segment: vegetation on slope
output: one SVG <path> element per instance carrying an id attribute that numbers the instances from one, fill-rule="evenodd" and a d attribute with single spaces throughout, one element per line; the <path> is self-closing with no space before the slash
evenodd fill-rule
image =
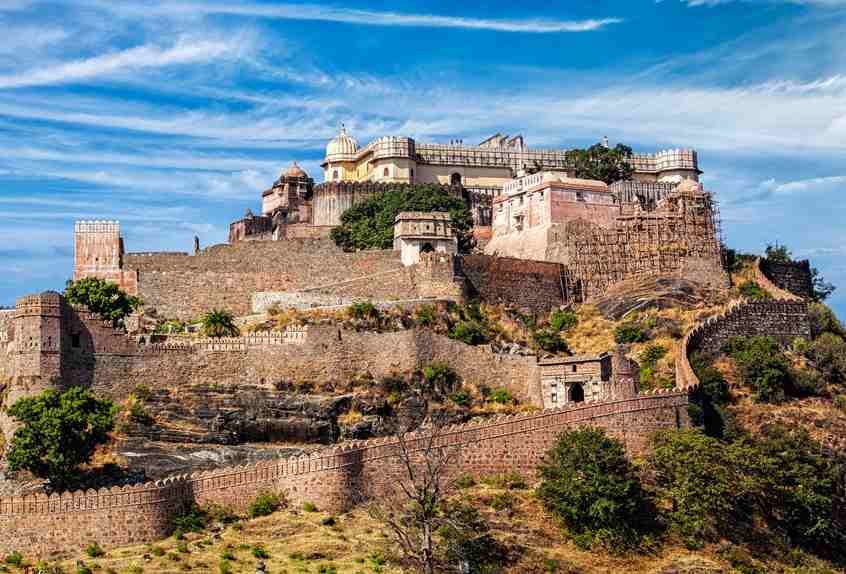
<path id="1" fill-rule="evenodd" d="M 141 300 L 121 290 L 117 284 L 98 278 L 89 277 L 74 281 L 68 281 L 66 287 L 64 295 L 70 304 L 84 306 L 94 313 L 98 314 L 104 321 L 110 321 L 115 325 L 120 325 L 131 314 L 141 306 Z"/>

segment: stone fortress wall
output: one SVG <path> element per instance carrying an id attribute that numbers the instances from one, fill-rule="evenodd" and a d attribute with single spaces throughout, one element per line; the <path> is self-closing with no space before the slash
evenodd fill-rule
<path id="1" fill-rule="evenodd" d="M 385 438 L 336 446 L 294 458 L 189 475 L 176 476 L 153 483 L 48 496 L 44 495 L 0 499 L 0 554 L 21 550 L 29 557 L 80 550 L 94 541 L 105 547 L 151 542 L 170 535 L 172 518 L 191 502 L 222 504 L 243 511 L 259 492 L 283 492 L 295 506 L 309 500 L 325 511 L 343 511 L 364 498 L 378 496 L 399 471 L 396 438 Z M 458 453 L 453 472 L 480 475 L 518 471 L 532 477 L 539 460 L 563 430 L 586 425 L 602 427 L 625 442 L 630 453 L 642 452 L 650 434 L 657 429 L 687 427 L 688 390 L 674 390 L 603 403 L 583 403 L 576 406 L 453 426 L 442 431 L 435 444 L 441 448 L 456 448 Z M 425 444 L 425 434 L 407 436 L 412 451 Z"/>
<path id="2" fill-rule="evenodd" d="M 757 282 L 762 283 L 761 276 L 777 287 L 793 295 L 807 300 L 811 298 L 813 291 L 813 285 L 810 264 L 808 260 L 785 262 L 779 262 L 764 258 L 760 258 L 756 266 L 759 277 Z"/>
<path id="3" fill-rule="evenodd" d="M 711 353 L 718 352 L 731 337 L 740 336 L 750 337 L 757 336 L 769 336 L 775 338 L 781 345 L 788 347 L 798 336 L 809 340 L 811 332 L 807 301 L 782 289 L 771 282 L 762 272 L 760 258 L 755 265 L 757 279 L 760 286 L 773 297 L 769 300 L 739 300 L 734 302 L 722 313 L 708 319 L 694 327 L 685 337 L 680 346 L 676 361 L 676 384 L 682 387 L 699 385 L 699 381 L 695 375 L 688 358 L 694 353 L 699 352 Z"/>

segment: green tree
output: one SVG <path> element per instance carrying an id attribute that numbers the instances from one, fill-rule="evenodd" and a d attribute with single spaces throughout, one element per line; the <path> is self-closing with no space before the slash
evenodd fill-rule
<path id="1" fill-rule="evenodd" d="M 743 383 L 751 387 L 756 401 L 776 403 L 784 400 L 786 393 L 793 391 L 793 380 L 789 363 L 778 344 L 772 337 L 733 337 L 723 346 L 723 351 L 735 360 Z"/>
<path id="2" fill-rule="evenodd" d="M 620 143 L 613 148 L 608 148 L 601 144 L 595 144 L 589 148 L 569 150 L 566 154 L 566 160 L 573 170 L 575 177 L 602 181 L 608 184 L 618 181 L 631 179 L 635 169 L 631 166 L 632 149 Z"/>
<path id="3" fill-rule="evenodd" d="M 793 261 L 791 251 L 784 245 L 777 243 L 773 244 L 768 244 L 765 250 L 765 254 L 766 258 L 774 262 L 789 263 Z"/>
<path id="4" fill-rule="evenodd" d="M 644 505 L 640 482 L 619 441 L 606 435 L 603 429 L 585 428 L 563 433 L 551 450 L 547 452 L 539 468 L 542 481 L 536 492 L 546 509 L 561 520 L 579 546 L 588 547 L 597 544 L 629 546 L 636 538 L 638 517 Z"/>
<path id="5" fill-rule="evenodd" d="M 341 217 L 341 225 L 332 230 L 331 237 L 337 245 L 348 251 L 371 249 L 391 249 L 393 245 L 394 222 L 397 215 L 403 211 L 438 212 L 448 212 L 451 218 L 453 231 L 457 237 L 460 252 L 469 252 L 475 244 L 472 234 L 473 221 L 472 215 L 464 198 L 458 196 L 441 186 L 432 183 L 399 187 L 375 194 L 363 202 L 345 211 Z"/>
<path id="6" fill-rule="evenodd" d="M 705 541 L 716 540 L 725 535 L 736 525 L 749 522 L 754 499 L 759 496 L 761 487 L 755 473 L 750 470 L 755 464 L 757 453 L 740 443 L 725 444 L 695 429 L 662 431 L 653 437 L 650 453 L 647 459 L 647 468 L 655 478 L 658 498 L 666 508 L 671 529 L 678 533 L 690 547 L 700 547 Z"/>
<path id="7" fill-rule="evenodd" d="M 103 320 L 110 321 L 116 325 L 122 324 L 125 318 L 138 308 L 142 303 L 140 299 L 121 290 L 117 284 L 98 278 L 89 277 L 74 281 L 68 281 L 65 290 L 65 298 L 73 305 L 81 305 L 86 307 L 91 311 L 99 315 Z"/>
<path id="8" fill-rule="evenodd" d="M 233 316 L 229 311 L 215 309 L 205 314 L 202 319 L 202 326 L 203 332 L 206 336 L 218 338 L 221 337 L 234 337 L 239 335 L 239 328 L 235 325 Z"/>
<path id="9" fill-rule="evenodd" d="M 49 479 L 53 487 L 66 487 L 76 478 L 79 465 L 89 462 L 97 446 L 108 440 L 108 434 L 113 428 L 115 415 L 118 409 L 111 401 L 96 398 L 90 390 L 79 387 L 71 387 L 62 391 L 49 389 L 36 396 L 18 400 L 7 412 L 22 424 L 15 432 L 11 441 L 11 447 L 7 458 L 10 470 L 27 470 L 39 477 Z"/>

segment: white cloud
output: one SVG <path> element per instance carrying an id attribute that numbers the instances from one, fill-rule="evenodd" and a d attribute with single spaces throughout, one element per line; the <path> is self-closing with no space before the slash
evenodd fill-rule
<path id="1" fill-rule="evenodd" d="M 786 4 L 804 5 L 822 7 L 833 8 L 846 6 L 846 0 L 679 0 L 691 7 L 707 6 L 711 7 L 716 6 L 739 2 L 755 2 L 764 3 L 762 2 L 777 4 L 779 3 Z M 664 0 L 656 0 L 657 4 Z"/>
<path id="2" fill-rule="evenodd" d="M 95 1 L 95 5 L 124 14 L 152 14 L 174 16 L 189 16 L 218 14 L 269 19 L 326 21 L 373 26 L 456 28 L 505 32 L 540 33 L 583 32 L 594 31 L 623 21 L 615 17 L 578 20 L 524 19 L 488 19 L 428 14 L 413 14 L 387 11 L 363 10 L 314 4 L 262 4 L 246 2 L 181 2 L 169 0 L 155 4 L 133 5 L 124 3 Z"/>
<path id="3" fill-rule="evenodd" d="M 766 180 L 760 184 L 761 189 L 776 194 L 790 194 L 811 191 L 838 191 L 842 192 L 846 186 L 846 176 L 828 176 L 783 182 L 779 183 L 773 178 Z"/>
<path id="4" fill-rule="evenodd" d="M 58 64 L 40 69 L 34 69 L 0 77 L 0 88 L 14 88 L 72 82 L 114 73 L 120 71 L 185 64 L 213 60 L 226 54 L 234 49 L 233 43 L 205 40 L 193 41 L 181 40 L 168 49 L 153 45 L 142 45 L 122 51 L 98 56 L 91 58 Z"/>

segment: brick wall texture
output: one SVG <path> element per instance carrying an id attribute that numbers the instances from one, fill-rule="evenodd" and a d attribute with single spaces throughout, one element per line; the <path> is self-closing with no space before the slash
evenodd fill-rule
<path id="1" fill-rule="evenodd" d="M 789 262 L 778 262 L 763 258 L 758 260 L 759 269 L 775 286 L 804 299 L 810 299 L 813 291 L 810 264 L 808 260 Z"/>
<path id="2" fill-rule="evenodd" d="M 396 439 L 386 438 L 347 444 L 321 450 L 305 456 L 255 465 L 173 477 L 154 483 L 49 496 L 39 495 L 20 498 L 0 498 L 0 555 L 19 549 L 29 557 L 79 550 L 94 540 L 106 547 L 149 542 L 168 536 L 172 517 L 190 502 L 223 504 L 243 511 L 259 492 L 284 492 L 294 505 L 309 501 L 326 510 L 343 511 L 362 498 L 377 496 L 395 478 L 398 468 Z M 641 453 L 650 434 L 659 429 L 687 426 L 688 391 L 670 391 L 617 401 L 586 404 L 529 415 L 506 417 L 447 428 L 437 439 L 437 447 L 459 449 L 453 471 L 478 475 L 516 471 L 532 476 L 541 457 L 562 430 L 587 425 L 602 427 L 625 442 L 630 453 Z M 410 449 L 419 448 L 424 438 L 413 434 L 409 439 Z"/>
<path id="3" fill-rule="evenodd" d="M 472 292 L 476 294 L 484 301 L 491 303 L 511 303 L 523 308 L 544 312 L 568 302 L 566 287 L 566 271 L 564 266 L 558 263 L 474 254 L 461 257 L 460 268 Z"/>

